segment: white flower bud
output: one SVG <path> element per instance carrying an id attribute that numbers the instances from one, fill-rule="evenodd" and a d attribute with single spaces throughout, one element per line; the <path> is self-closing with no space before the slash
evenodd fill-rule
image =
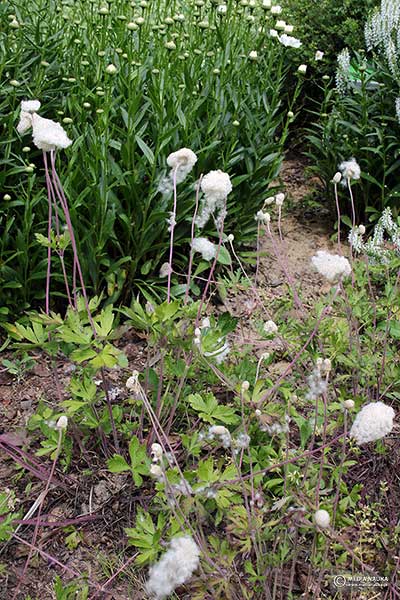
<path id="1" fill-rule="evenodd" d="M 248 391 L 250 386 L 249 382 L 246 380 L 242 382 L 241 389 L 243 392 Z"/>
<path id="2" fill-rule="evenodd" d="M 202 337 L 201 336 L 201 332 L 200 328 L 196 327 L 198 328 L 195 328 L 194 334 L 196 338 Z"/>
<path id="3" fill-rule="evenodd" d="M 106 67 L 105 72 L 111 75 L 112 75 L 116 74 L 118 70 L 117 68 L 114 64 L 110 64 Z"/>
<path id="4" fill-rule="evenodd" d="M 354 400 L 350 399 L 348 399 L 343 402 L 343 407 L 348 410 L 352 410 L 354 408 L 355 404 Z"/>
<path id="5" fill-rule="evenodd" d="M 258 56 L 258 55 L 257 51 L 254 50 L 249 53 L 249 59 L 254 61 L 257 60 Z"/>
<path id="6" fill-rule="evenodd" d="M 301 74 L 305 74 L 307 70 L 307 66 L 306 64 L 302 64 L 299 66 L 297 71 Z"/>
<path id="7" fill-rule="evenodd" d="M 364 225 L 359 225 L 358 228 L 358 232 L 360 235 L 364 235 L 366 231 L 366 229 Z"/>
<path id="8" fill-rule="evenodd" d="M 270 205 L 274 203 L 275 201 L 275 196 L 271 196 L 266 199 L 265 198 L 264 205 Z"/>
<path id="9" fill-rule="evenodd" d="M 285 198 L 285 194 L 281 193 L 278 193 L 275 198 L 276 205 L 278 206 L 282 206 Z"/>
<path id="10" fill-rule="evenodd" d="M 337 184 L 341 181 L 342 177 L 342 176 L 341 172 L 336 172 L 333 178 L 332 179 L 333 183 Z"/>
<path id="11" fill-rule="evenodd" d="M 67 416 L 63 415 L 61 415 L 58 420 L 56 426 L 56 428 L 60 430 L 64 430 L 67 428 L 68 424 L 68 420 Z"/>
<path id="12" fill-rule="evenodd" d="M 227 237 L 227 239 L 229 242 L 233 242 L 234 240 L 234 236 L 233 234 L 229 234 Z"/>
<path id="13" fill-rule="evenodd" d="M 317 526 L 321 528 L 321 529 L 325 529 L 329 527 L 330 525 L 330 517 L 329 513 L 325 510 L 324 509 L 320 509 L 315 512 L 314 516 L 314 520 Z"/>
<path id="14" fill-rule="evenodd" d="M 322 60 L 324 55 L 324 52 L 318 50 L 317 52 L 316 50 L 315 56 L 315 60 L 318 61 Z"/>

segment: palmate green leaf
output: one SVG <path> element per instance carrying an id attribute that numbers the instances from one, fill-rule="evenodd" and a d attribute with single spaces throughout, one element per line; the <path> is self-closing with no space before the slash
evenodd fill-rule
<path id="1" fill-rule="evenodd" d="M 212 393 L 206 393 L 203 398 L 200 394 L 196 393 L 197 394 L 190 394 L 187 399 L 192 408 L 197 412 L 199 417 L 212 425 L 215 421 L 219 421 L 225 424 L 234 424 L 238 422 L 239 418 L 234 409 L 223 405 L 219 405 L 216 399 Z"/>
<path id="2" fill-rule="evenodd" d="M 131 469 L 130 465 L 127 463 L 123 456 L 119 455 L 120 454 L 115 454 L 112 458 L 107 461 L 107 466 L 110 472 L 115 473 L 119 473 L 123 472 L 130 471 Z"/>
<path id="3" fill-rule="evenodd" d="M 131 463 L 131 468 L 132 476 L 136 486 L 140 486 L 143 482 L 141 475 L 149 475 L 149 469 L 150 461 L 147 455 L 146 449 L 146 445 L 141 445 L 137 437 L 133 437 L 129 444 L 129 452 Z"/>

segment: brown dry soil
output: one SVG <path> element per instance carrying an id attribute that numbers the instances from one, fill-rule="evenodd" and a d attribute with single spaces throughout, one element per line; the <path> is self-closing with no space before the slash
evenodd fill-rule
<path id="1" fill-rule="evenodd" d="M 74 469 L 63 473 L 62 469 L 56 468 L 57 485 L 51 486 L 43 507 L 41 519 L 44 523 L 39 529 L 36 543 L 43 555 L 33 554 L 17 600 L 49 600 L 53 598 L 52 585 L 56 574 L 62 576 L 65 582 L 73 578 L 72 572 L 87 575 L 92 581 L 103 582 L 120 568 L 133 552 L 126 554 L 122 550 L 126 543 L 123 527 L 134 521 L 135 507 L 139 505 L 145 509 L 152 493 L 144 491 L 142 495 L 132 490 L 128 477 L 111 475 L 104 468 L 104 457 L 97 457 L 98 450 L 85 443 L 85 451 L 78 464 L 74 463 Z M 332 249 L 327 211 L 311 209 L 304 200 L 318 184 L 305 175 L 305 164 L 295 159 L 285 161 L 281 176 L 285 186 L 290 209 L 285 215 L 282 224 L 286 250 L 293 280 L 301 283 L 303 299 L 306 305 L 325 291 L 321 279 L 311 268 L 310 259 L 317 249 Z M 41 399 L 56 407 L 58 401 L 54 381 L 54 371 L 44 355 L 36 353 L 34 367 L 19 382 L 0 367 L 0 393 L 1 405 L 0 442 L 6 445 L 15 457 L 24 451 L 34 454 L 35 447 L 25 427 Z M 0 448 L 0 490 L 8 487 L 18 490 L 18 509 L 24 516 L 45 487 L 45 482 L 22 469 L 16 470 L 16 462 Z M 29 552 L 28 546 L 13 539 L 0 548 L 0 600 L 12 600 Z M 114 369 L 110 373 L 111 383 L 121 388 L 118 400 L 125 397 L 124 382 L 133 369 L 142 370 L 146 362 L 146 341 L 133 331 L 125 331 L 117 343 L 129 358 L 129 370 Z M 282 271 L 277 265 L 268 239 L 264 237 L 262 241 L 263 256 L 261 261 L 259 279 L 260 294 L 264 301 L 287 294 Z M 240 318 L 240 335 L 243 340 L 255 337 L 251 316 L 257 302 L 249 288 L 241 292 L 239 286 L 224 301 L 224 308 Z M 114 580 L 105 593 L 100 593 L 95 597 L 104 600 L 144 600 L 143 583 L 128 565 L 121 577 Z M 73 367 L 70 363 L 60 360 L 55 366 L 61 389 L 66 389 Z M 30 544 L 34 533 L 34 524 L 21 526 L 18 535 Z M 296 585 L 299 596 L 304 592 L 304 573 L 298 573 Z M 285 367 L 286 363 L 277 363 L 273 375 L 278 375 Z M 36 458 L 49 471 L 50 463 L 48 458 Z M 67 530 L 68 520 L 83 519 Z M 71 571 L 65 572 L 61 566 L 54 564 L 54 558 Z M 11 358 L 11 353 L 4 352 L 4 358 Z M 67 536 L 75 530 L 77 535 Z"/>

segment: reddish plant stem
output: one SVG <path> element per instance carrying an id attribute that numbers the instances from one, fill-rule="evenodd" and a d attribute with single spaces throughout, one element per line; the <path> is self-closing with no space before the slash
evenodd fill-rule
<path id="1" fill-rule="evenodd" d="M 193 216 L 191 226 L 191 236 L 190 251 L 188 271 L 187 278 L 187 285 L 185 294 L 184 303 L 186 305 L 189 297 L 189 293 L 191 280 L 191 273 L 193 261 L 193 253 L 192 246 L 194 238 L 195 226 L 195 222 L 197 215 L 199 203 L 199 196 L 201 183 L 203 175 L 201 173 L 199 180 L 197 184 L 196 191 L 195 210 Z"/>
<path id="2" fill-rule="evenodd" d="M 173 209 L 170 226 L 170 238 L 169 261 L 167 291 L 167 302 L 170 303 L 171 289 L 172 263 L 173 255 L 173 251 L 174 233 L 176 216 L 177 204 L 177 171 L 178 167 L 175 167 L 173 171 L 173 197 L 174 195 Z"/>

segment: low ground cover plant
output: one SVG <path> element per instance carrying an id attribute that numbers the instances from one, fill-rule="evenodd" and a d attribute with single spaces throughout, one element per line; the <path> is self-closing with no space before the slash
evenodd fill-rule
<path id="1" fill-rule="evenodd" d="M 389 599 L 396 588 L 399 534 L 396 429 L 400 378 L 398 313 L 400 252 L 396 226 L 387 212 L 370 247 L 353 209 L 350 255 L 345 257 L 343 233 L 339 230 L 336 254 L 321 248 L 309 259 L 327 286 L 314 303 L 305 302 L 286 255 L 284 235 L 284 193 L 269 196 L 254 216 L 260 237 L 266 236 L 285 275 L 287 295 L 268 303 L 252 275 L 247 272 L 235 250 L 235 236 L 225 231 L 232 185 L 228 174 L 218 168 L 206 173 L 192 193 L 203 194 L 192 215 L 190 259 L 180 299 L 170 295 L 176 257 L 174 252 L 175 208 L 169 219 L 170 246 L 165 271 L 166 301 L 149 298 L 146 304 L 137 299 L 119 310 L 87 295 L 63 183 L 56 170 L 56 154 L 71 142 L 59 124 L 38 118 L 38 102 L 23 103 L 19 128 L 33 131 L 33 142 L 42 150 L 47 174 L 48 206 L 59 214 L 59 231 L 49 212 L 47 243 L 47 280 L 44 311 L 31 311 L 20 322 L 4 325 L 16 349 L 30 353 L 40 348 L 54 367 L 55 392 L 46 394 L 28 423 L 29 441 L 16 446 L 8 436 L 0 438 L 1 449 L 22 468 L 24 486 L 4 491 L 1 532 L 8 552 L 16 541 L 29 549 L 10 597 L 19 598 L 35 554 L 57 565 L 59 575 L 51 585 L 54 598 L 95 598 L 111 589 L 117 581 L 125 585 L 125 594 L 151 598 L 181 597 L 202 598 L 291 598 L 332 594 L 334 574 L 361 571 L 377 581 Z M 81 527 L 93 520 L 109 515 L 114 543 L 100 573 L 80 573 L 42 547 L 39 531 L 46 526 L 49 508 L 59 492 L 90 500 L 68 503 L 68 521 L 54 521 L 72 555 L 83 542 Z M 249 321 L 257 335 L 250 341 L 242 340 L 235 317 L 216 311 L 209 299 L 219 284 L 213 279 L 218 260 L 229 248 L 252 292 L 255 304 Z M 65 315 L 51 310 L 53 259 L 62 263 L 64 220 L 72 249 L 72 274 L 64 278 L 69 305 Z M 166 160 L 171 172 L 165 184 L 171 185 L 175 207 L 198 156 L 186 147 L 172 152 Z M 129 371 L 126 357 L 117 344 L 121 324 L 145 335 L 147 353 L 142 368 Z M 332 177 L 340 224 L 339 184 L 345 181 L 350 204 L 354 207 L 353 189 L 362 173 L 356 161 L 348 159 Z M 69 363 L 70 376 L 65 389 L 60 387 L 55 359 Z M 202 262 L 209 263 L 199 300 L 192 291 Z M 100 497 L 107 481 L 115 483 L 117 492 Z M 215 243 L 202 233 L 206 223 L 214 230 Z M 371 460 L 377 465 L 375 476 L 364 477 Z M 32 480 L 41 482 L 41 492 L 33 497 Z"/>

